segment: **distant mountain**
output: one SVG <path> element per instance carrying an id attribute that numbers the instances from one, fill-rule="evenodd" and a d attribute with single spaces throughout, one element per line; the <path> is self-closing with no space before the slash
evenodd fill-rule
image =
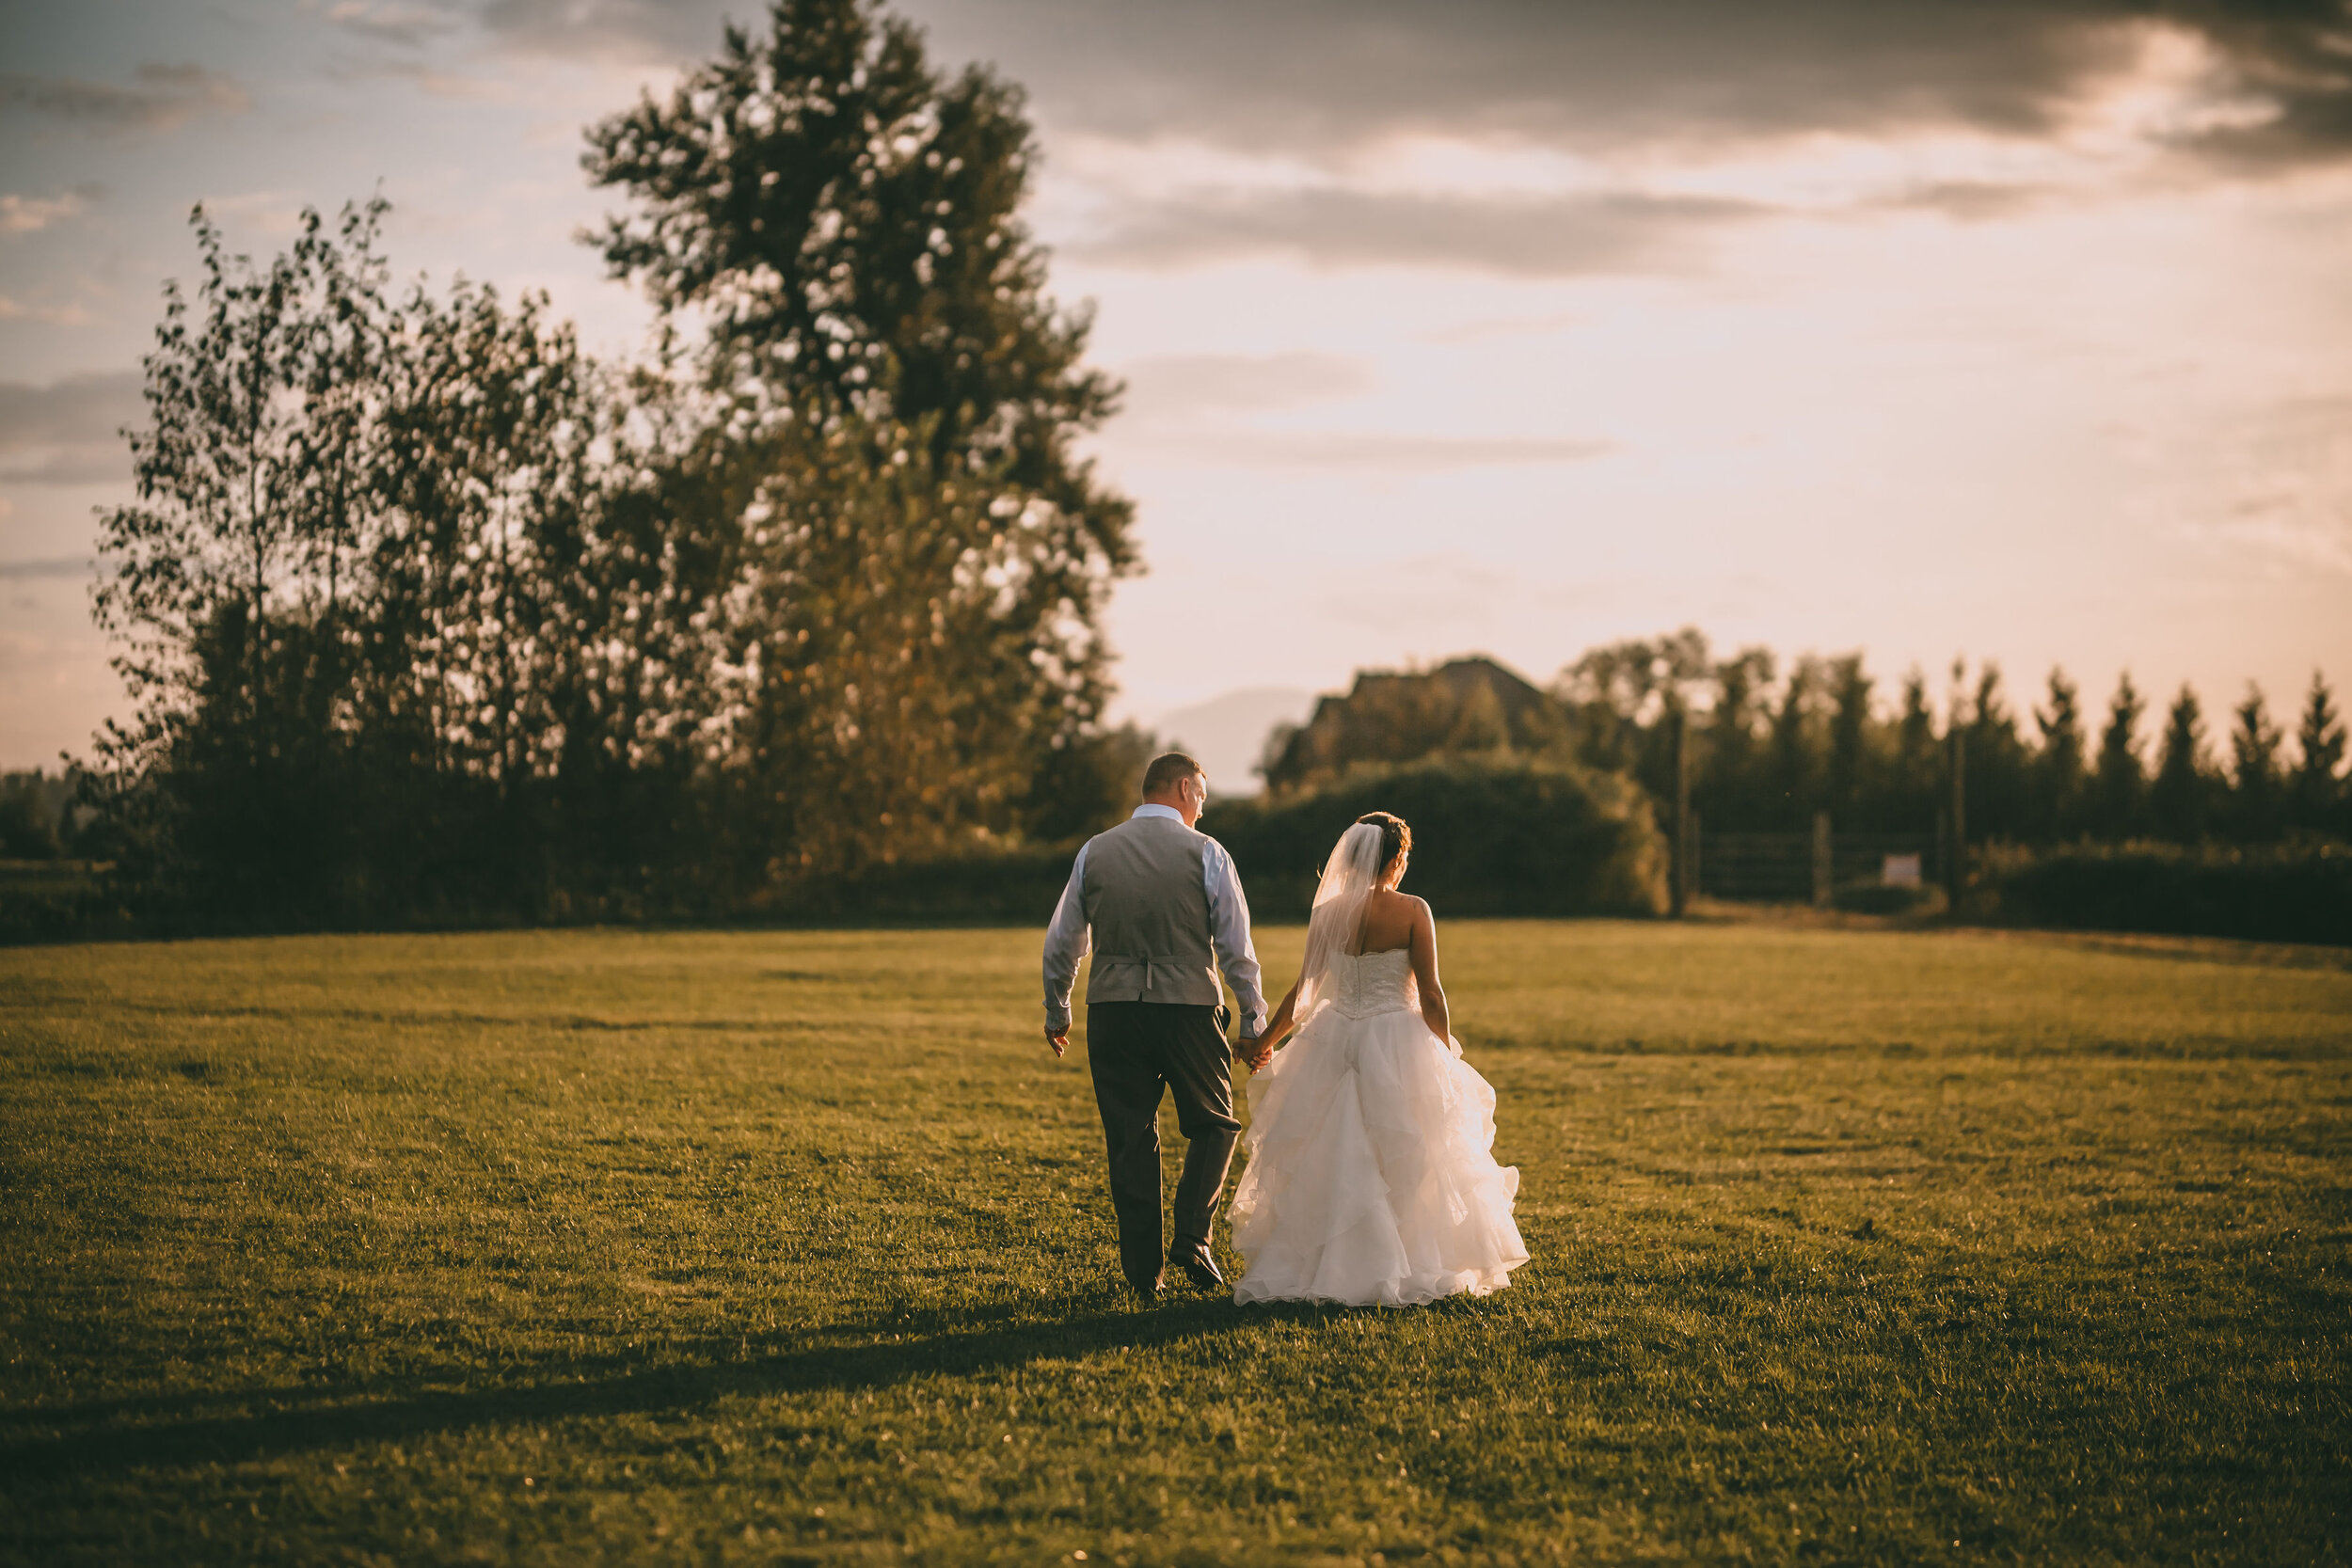
<path id="1" fill-rule="evenodd" d="M 1315 707 L 1317 694 L 1299 688 L 1258 687 L 1233 690 L 1162 714 L 1150 723 L 1163 742 L 1194 755 L 1204 766 L 1214 793 L 1228 796 L 1258 793 L 1264 784 L 1256 772 L 1267 737 L 1278 724 L 1304 722 Z"/>

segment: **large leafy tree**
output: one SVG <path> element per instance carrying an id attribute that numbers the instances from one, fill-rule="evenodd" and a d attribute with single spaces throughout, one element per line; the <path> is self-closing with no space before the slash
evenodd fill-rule
<path id="1" fill-rule="evenodd" d="M 861 0 L 778 0 L 763 35 L 730 26 L 717 58 L 690 72 L 674 91 L 591 128 L 585 163 L 593 178 L 635 198 L 596 238 L 614 275 L 639 280 L 666 313 L 706 323 L 702 381 L 727 410 L 716 432 L 736 448 L 707 451 L 708 502 L 730 509 L 758 588 L 739 610 L 764 619 L 736 627 L 745 648 L 790 640 L 804 657 L 759 666 L 763 681 L 795 671 L 792 692 L 757 691 L 740 705 L 766 726 L 742 753 L 771 793 L 828 790 L 848 734 L 873 756 L 893 725 L 929 722 L 923 702 L 897 713 L 873 705 L 877 676 L 813 684 L 796 673 L 895 657 L 986 695 L 994 707 L 960 713 L 954 749 L 972 759 L 992 748 L 1027 768 L 1083 738 L 1107 696 L 1098 624 L 1111 579 L 1136 566 L 1129 501 L 1101 483 L 1073 443 L 1114 410 L 1117 385 L 1083 364 L 1089 323 L 1045 297 L 1045 258 L 1019 218 L 1035 153 L 1019 90 L 980 67 L 946 76 L 930 64 L 917 30 Z M 892 811 L 877 854 L 924 842 L 946 818 Z M 972 787 L 1009 808 L 1022 786 L 984 767 Z M 785 726 L 807 743 L 787 746 L 775 716 L 820 699 L 837 705 Z M 949 778 L 904 781 L 920 800 L 957 788 Z M 937 653 L 929 641 L 932 605 L 956 632 Z"/>
<path id="2" fill-rule="evenodd" d="M 257 907 L 282 900 L 311 866 L 332 861 L 348 822 L 336 808 L 351 720 L 351 679 L 363 637 L 352 610 L 371 512 L 368 476 L 381 386 L 373 370 L 384 345 L 384 261 L 374 246 L 383 203 L 348 207 L 336 227 L 307 210 L 294 245 L 263 265 L 234 252 L 200 206 L 192 214 L 201 270 L 193 296 L 173 282 L 145 370 L 150 425 L 130 434 L 137 499 L 102 514 L 95 618 L 116 641 L 115 666 L 133 696 L 133 717 L 103 734 L 100 783 L 151 868 L 210 865 L 208 899 Z"/>

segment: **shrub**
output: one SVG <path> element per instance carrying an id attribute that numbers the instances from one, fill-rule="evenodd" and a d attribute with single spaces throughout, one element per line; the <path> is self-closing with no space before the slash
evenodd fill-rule
<path id="1" fill-rule="evenodd" d="M 1998 923 L 2352 945 L 2352 847 L 2340 843 L 2306 843 L 2265 847 L 2185 848 L 2167 844 L 2081 845 L 2045 851 L 1994 848 L 1984 853 L 1968 910 Z"/>
<path id="2" fill-rule="evenodd" d="M 1302 919 L 1311 903 L 1321 863 L 1343 831 L 1361 814 L 1376 809 L 1393 812 L 1412 825 L 1414 847 L 1407 889 L 1428 897 L 1442 914 L 1518 915 L 1655 914 L 1664 907 L 1666 851 L 1647 798 L 1629 778 L 1561 764 L 1489 758 L 1458 758 L 1355 770 L 1312 792 L 1214 804 L 1200 825 L 1232 851 L 1260 918 Z"/>

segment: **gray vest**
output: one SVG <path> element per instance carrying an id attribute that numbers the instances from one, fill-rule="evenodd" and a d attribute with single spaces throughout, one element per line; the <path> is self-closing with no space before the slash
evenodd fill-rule
<path id="1" fill-rule="evenodd" d="M 1172 818 L 1146 816 L 1131 819 L 1091 839 L 1087 848 L 1082 888 L 1084 911 L 1092 934 L 1093 952 L 1086 1000 L 1088 1004 L 1131 1002 L 1216 1006 L 1223 995 L 1215 969 L 1208 899 L 1203 881 L 1206 836 Z"/>

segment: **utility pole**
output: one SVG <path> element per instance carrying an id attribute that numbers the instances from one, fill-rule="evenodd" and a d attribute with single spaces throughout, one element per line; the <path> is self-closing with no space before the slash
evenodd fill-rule
<path id="1" fill-rule="evenodd" d="M 1813 827 L 1811 879 L 1812 904 L 1818 908 L 1828 908 L 1833 902 L 1834 879 L 1834 855 L 1831 814 L 1825 810 L 1815 813 Z"/>

